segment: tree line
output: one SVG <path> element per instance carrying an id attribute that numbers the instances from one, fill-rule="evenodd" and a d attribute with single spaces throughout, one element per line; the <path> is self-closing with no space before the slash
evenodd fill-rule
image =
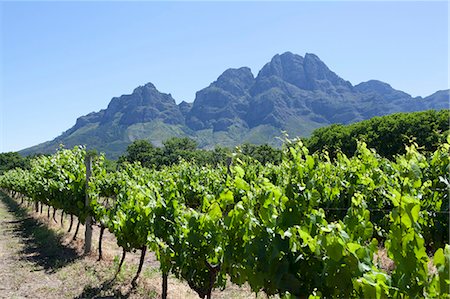
<path id="1" fill-rule="evenodd" d="M 415 142 L 425 151 L 431 152 L 436 150 L 438 146 L 444 142 L 449 130 L 450 110 L 444 110 L 438 111 L 431 110 L 422 112 L 400 113 L 374 118 L 349 125 L 335 124 L 315 130 L 309 138 L 302 138 L 303 142 L 310 152 L 318 152 L 326 150 L 333 159 L 339 152 L 351 157 L 355 153 L 358 141 L 364 141 L 368 147 L 376 150 L 381 156 L 392 159 L 394 156 L 405 153 L 404 144 Z M 281 162 L 282 150 L 266 144 L 258 145 L 246 143 L 239 146 L 234 149 L 220 146 L 209 150 L 199 149 L 196 141 L 187 137 L 182 138 L 174 137 L 163 142 L 163 147 L 158 147 L 146 140 L 136 140 L 128 146 L 126 152 L 116 161 L 106 161 L 108 169 L 112 170 L 125 162 L 140 162 L 144 167 L 159 169 L 163 166 L 167 166 L 175 164 L 182 160 L 200 165 L 224 165 L 232 155 L 249 156 L 263 164 L 269 163 L 277 165 Z M 0 174 L 10 169 L 19 168 L 26 169 L 30 168 L 30 157 L 22 157 L 19 153 L 13 152 L 0 153 Z"/>

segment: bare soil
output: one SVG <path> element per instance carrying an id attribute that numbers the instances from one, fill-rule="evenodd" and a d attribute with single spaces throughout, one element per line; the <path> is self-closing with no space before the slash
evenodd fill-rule
<path id="1" fill-rule="evenodd" d="M 153 253 L 148 252 L 145 261 L 144 267 L 136 287 L 131 287 L 131 282 L 136 272 L 140 256 L 140 251 L 127 254 L 124 265 L 118 276 L 114 279 L 122 251 L 116 244 L 115 237 L 106 230 L 103 239 L 103 261 L 98 261 L 98 246 L 99 228 L 94 226 L 93 237 L 93 249 L 91 255 L 83 255 L 84 237 L 84 226 L 80 226 L 77 239 L 73 241 L 73 236 L 77 222 L 76 217 L 71 232 L 67 232 L 71 217 L 64 217 L 63 226 L 60 222 L 61 212 L 56 213 L 56 222 L 52 219 L 53 209 L 48 220 L 47 215 L 47 208 L 44 206 L 43 213 L 35 212 L 32 205 L 22 204 L 0 192 L 0 298 L 161 298 L 161 274 L 159 270 L 159 264 Z M 230 283 L 224 291 L 217 290 L 213 292 L 212 298 L 266 298 L 261 292 L 257 297 L 248 287 L 240 287 Z M 187 284 L 173 277 L 169 277 L 168 297 L 184 299 L 199 298 L 195 292 L 191 290 Z"/>

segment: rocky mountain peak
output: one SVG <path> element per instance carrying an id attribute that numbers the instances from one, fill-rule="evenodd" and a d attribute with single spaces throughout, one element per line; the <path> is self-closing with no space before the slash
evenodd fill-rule
<path id="1" fill-rule="evenodd" d="M 155 85 L 150 82 L 149 82 L 145 84 L 137 87 L 133 90 L 133 94 L 136 93 L 141 93 L 145 91 L 146 90 L 157 90 L 155 86 Z"/>
<path id="2" fill-rule="evenodd" d="M 360 92 L 375 92 L 379 94 L 389 94 L 396 90 L 393 88 L 387 83 L 377 80 L 370 80 L 366 82 L 363 82 L 355 86 L 355 89 Z"/>
<path id="3" fill-rule="evenodd" d="M 303 60 L 304 60 L 302 56 L 293 54 L 289 52 L 287 52 L 280 55 L 278 54 L 273 57 L 270 62 L 263 66 L 256 79 L 263 80 L 267 78 L 274 77 L 284 80 L 300 88 L 305 89 L 306 87 L 306 80 L 304 71 L 303 66 Z"/>
<path id="4" fill-rule="evenodd" d="M 192 108 L 186 116 L 186 123 L 192 130 L 197 130 L 213 128 L 214 131 L 222 131 L 227 129 L 237 121 L 241 121 L 247 111 L 250 96 L 248 91 L 254 84 L 255 80 L 251 70 L 247 67 L 242 67 L 237 69 L 228 69 L 224 72 L 209 86 L 197 92 Z"/>
<path id="5" fill-rule="evenodd" d="M 120 125 L 130 125 L 136 123 L 146 122 L 158 119 L 171 124 L 180 124 L 184 123 L 183 117 L 175 101 L 170 94 L 160 93 L 152 83 L 148 83 L 134 89 L 132 94 L 122 96 L 113 98 L 105 111 L 101 121 L 102 124 L 108 123 L 118 119 Z"/>
<path id="6" fill-rule="evenodd" d="M 265 65 L 258 74 L 257 79 L 259 87 L 258 90 L 270 88 L 278 84 L 274 82 L 284 81 L 291 84 L 303 90 L 319 90 L 327 92 L 338 90 L 340 91 L 353 89 L 352 85 L 338 76 L 327 67 L 316 55 L 308 53 L 304 57 L 288 52 L 275 55 L 270 62 Z M 268 83 L 269 80 L 273 83 Z"/>
<path id="7" fill-rule="evenodd" d="M 182 102 L 178 104 L 179 109 L 183 116 L 184 118 L 188 114 L 192 107 L 193 103 L 189 103 L 185 101 L 182 101 Z"/>
<path id="8" fill-rule="evenodd" d="M 377 96 L 386 98 L 387 100 L 391 100 L 399 98 L 411 98 L 410 95 L 402 91 L 397 90 L 393 88 L 387 83 L 377 80 L 369 80 L 369 81 L 361 83 L 355 86 L 355 90 L 361 93 L 367 94 L 371 94 Z"/>
<path id="9" fill-rule="evenodd" d="M 425 98 L 413 98 L 406 93 L 396 90 L 386 83 L 374 80 L 358 84 L 354 87 L 336 74 L 315 54 L 306 53 L 304 57 L 288 52 L 274 56 L 259 72 L 256 79 L 248 67 L 226 69 L 211 85 L 197 92 L 193 103 L 181 102 L 178 106 L 170 94 L 161 93 L 151 82 L 135 88 L 132 93 L 113 98 L 107 108 L 78 118 L 74 126 L 53 140 L 23 151 L 27 153 L 40 152 L 50 152 L 63 143 L 70 147 L 80 143 L 118 157 L 132 140 L 143 138 L 158 144 L 169 137 L 187 135 L 198 140 L 201 146 L 212 147 L 218 144 L 233 146 L 244 142 L 265 143 L 274 143 L 275 138 L 284 129 L 291 136 L 307 136 L 313 129 L 333 123 L 351 123 L 375 116 L 398 112 L 448 108 L 449 98 L 449 91 L 442 91 Z"/>
<path id="10" fill-rule="evenodd" d="M 237 69 L 232 68 L 228 69 L 219 76 L 217 80 L 213 83 L 211 85 L 222 89 L 228 91 L 234 95 L 238 95 L 243 93 L 247 91 L 253 84 L 255 80 L 253 74 L 250 69 L 251 68 L 246 67 L 242 67 Z"/>
<path id="11" fill-rule="evenodd" d="M 338 76 L 337 74 L 330 70 L 326 64 L 317 56 L 314 54 L 308 53 L 305 55 L 304 64 L 305 76 L 306 76 L 310 90 L 321 90 L 329 92 L 330 91 L 335 91 L 339 92 L 352 91 L 353 87 L 350 82 L 347 81 Z"/>

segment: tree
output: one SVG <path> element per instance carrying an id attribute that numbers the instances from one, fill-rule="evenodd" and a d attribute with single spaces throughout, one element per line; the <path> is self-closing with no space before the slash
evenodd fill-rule
<path id="1" fill-rule="evenodd" d="M 311 152 L 320 151 L 325 149 L 329 151 L 333 158 L 339 150 L 348 156 L 352 156 L 355 152 L 357 139 L 366 142 L 369 148 L 373 148 L 383 157 L 391 158 L 396 155 L 405 153 L 405 145 L 413 141 L 424 148 L 425 151 L 432 151 L 436 150 L 438 146 L 444 142 L 445 138 L 448 134 L 449 127 L 450 111 L 446 110 L 437 111 L 433 110 L 428 111 L 408 113 L 398 113 L 380 117 L 376 117 L 346 126 L 339 124 L 334 124 L 330 126 L 317 129 L 312 133 L 311 137 L 305 140 L 305 143 Z"/>
<path id="2" fill-rule="evenodd" d="M 263 164 L 263 165 L 268 163 L 275 164 L 280 164 L 282 157 L 282 151 L 271 146 L 267 144 L 257 145 L 246 143 L 241 146 L 241 153 L 252 158 L 257 160 Z"/>
<path id="3" fill-rule="evenodd" d="M 178 137 L 173 137 L 163 142 L 164 146 L 162 150 L 163 150 L 162 161 L 161 165 L 171 165 L 177 163 L 182 159 L 189 161 L 194 160 L 196 156 L 197 146 L 197 142 L 194 140 L 187 137 L 180 138 Z"/>
<path id="4" fill-rule="evenodd" d="M 0 174 L 1 174 L 11 169 L 17 168 L 28 169 L 30 163 L 28 158 L 24 157 L 22 157 L 19 153 L 15 152 L 8 152 L 6 153 L 0 153 Z"/>
<path id="5" fill-rule="evenodd" d="M 136 140 L 131 144 L 127 147 L 126 154 L 119 158 L 118 163 L 122 163 L 126 161 L 131 162 L 139 162 L 146 167 L 150 167 L 159 166 L 162 154 L 162 150 L 160 148 L 156 147 L 147 140 Z"/>
<path id="6" fill-rule="evenodd" d="M 169 154 L 176 152 L 185 151 L 192 151 L 196 150 L 198 145 L 196 141 L 187 137 L 180 138 L 178 137 L 173 137 L 163 142 L 164 146 L 164 153 Z"/>

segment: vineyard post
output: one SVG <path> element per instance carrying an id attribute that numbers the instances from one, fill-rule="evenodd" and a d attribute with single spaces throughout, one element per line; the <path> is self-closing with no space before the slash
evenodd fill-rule
<path id="1" fill-rule="evenodd" d="M 91 213 L 88 212 L 85 223 L 85 241 L 84 254 L 88 254 L 91 252 L 92 236 L 92 218 L 90 214 Z M 90 202 L 90 199 L 88 193 L 88 186 L 91 174 L 92 168 L 92 159 L 91 155 L 87 154 L 86 157 L 85 161 L 86 169 L 86 187 L 85 206 L 89 212 Z"/>

